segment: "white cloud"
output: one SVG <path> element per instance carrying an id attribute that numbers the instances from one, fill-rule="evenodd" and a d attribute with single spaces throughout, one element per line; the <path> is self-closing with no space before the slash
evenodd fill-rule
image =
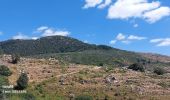
<path id="1" fill-rule="evenodd" d="M 128 44 L 132 42 L 128 40 L 124 40 L 120 42 L 123 42 L 121 43 Z"/>
<path id="2" fill-rule="evenodd" d="M 40 37 L 31 37 L 32 40 L 36 40 Z"/>
<path id="3" fill-rule="evenodd" d="M 146 37 L 142 37 L 133 35 L 131 35 L 126 39 L 131 40 L 142 40 L 146 39 Z"/>
<path id="4" fill-rule="evenodd" d="M 154 10 L 144 13 L 143 17 L 150 23 L 153 23 L 163 18 L 164 17 L 169 16 L 170 14 L 170 8 L 168 7 L 161 7 L 159 8 Z"/>
<path id="5" fill-rule="evenodd" d="M 16 40 L 17 39 L 26 40 L 29 39 L 36 40 L 40 37 L 30 37 L 21 33 L 16 34 L 18 35 L 12 37 L 12 39 Z"/>
<path id="6" fill-rule="evenodd" d="M 86 40 L 82 41 L 85 43 L 90 43 Z"/>
<path id="7" fill-rule="evenodd" d="M 101 9 L 107 7 L 105 6 L 109 6 L 107 17 L 109 19 L 122 19 L 139 18 L 144 20 L 150 23 L 156 23 L 154 22 L 158 21 L 167 16 L 170 16 L 170 7 L 162 6 L 161 5 L 160 1 L 151 0 L 153 1 L 145 0 L 115 0 L 114 4 L 113 2 L 112 4 L 112 0 L 85 0 L 86 3 L 84 7 L 83 8 L 97 7 Z M 135 25 L 136 27 L 138 26 L 136 25 Z"/>
<path id="8" fill-rule="evenodd" d="M 112 45 L 113 45 L 118 41 L 116 40 L 111 40 L 110 43 Z"/>
<path id="9" fill-rule="evenodd" d="M 127 37 L 121 33 L 119 33 L 116 38 L 118 40 L 123 40 Z"/>
<path id="10" fill-rule="evenodd" d="M 138 24 L 134 24 L 133 27 L 137 28 L 139 25 Z"/>
<path id="11" fill-rule="evenodd" d="M 103 0 L 85 0 L 85 4 L 86 3 L 83 8 L 86 9 L 91 7 L 95 7 L 100 4 L 101 4 Z"/>
<path id="12" fill-rule="evenodd" d="M 67 31 L 62 31 L 58 30 L 58 31 L 52 29 L 48 29 L 43 32 L 42 36 L 54 36 L 58 35 L 63 36 L 67 36 L 71 33 Z"/>
<path id="13" fill-rule="evenodd" d="M 102 9 L 108 6 L 112 3 L 112 0 L 105 0 L 105 2 L 99 5 L 98 8 L 101 9 Z"/>
<path id="14" fill-rule="evenodd" d="M 43 33 L 42 34 L 42 36 L 54 36 L 58 35 L 63 36 L 67 36 L 71 33 L 70 32 L 62 30 L 57 30 L 53 28 L 50 28 L 46 26 L 42 26 L 42 27 L 37 28 L 37 32 Z"/>
<path id="15" fill-rule="evenodd" d="M 46 26 L 42 26 L 38 28 L 37 31 L 40 32 L 49 28 Z"/>
<path id="16" fill-rule="evenodd" d="M 160 2 L 156 2 L 148 3 L 147 0 L 117 0 L 115 4 L 111 5 L 108 12 L 108 18 L 111 19 L 124 19 L 133 18 L 142 17 L 142 14 L 146 11 L 148 11 L 156 8 L 160 6 Z"/>
<path id="17" fill-rule="evenodd" d="M 161 40 L 165 40 L 160 38 L 158 39 L 153 39 L 149 41 L 152 43 L 157 43 L 163 41 Z"/>
<path id="18" fill-rule="evenodd" d="M 25 39 L 23 40 L 28 39 L 29 39 L 29 37 L 21 33 L 19 33 L 15 36 L 13 36 L 13 39 Z"/>
<path id="19" fill-rule="evenodd" d="M 161 38 L 157 39 L 153 39 L 149 41 L 152 43 L 156 43 L 156 46 L 162 47 L 165 46 L 170 46 L 170 38 Z"/>
<path id="20" fill-rule="evenodd" d="M 127 36 L 122 33 L 119 33 L 116 37 L 115 39 L 110 41 L 110 44 L 114 44 L 119 41 L 123 43 L 128 44 L 134 41 L 138 41 L 142 40 L 147 39 L 146 37 L 142 37 L 134 35 L 131 35 Z"/>

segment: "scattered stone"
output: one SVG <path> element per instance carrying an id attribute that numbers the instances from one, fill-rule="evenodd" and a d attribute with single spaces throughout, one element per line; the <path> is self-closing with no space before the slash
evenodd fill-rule
<path id="1" fill-rule="evenodd" d="M 116 78 L 112 75 L 109 75 L 105 77 L 105 83 L 109 83 L 110 84 L 115 82 Z"/>

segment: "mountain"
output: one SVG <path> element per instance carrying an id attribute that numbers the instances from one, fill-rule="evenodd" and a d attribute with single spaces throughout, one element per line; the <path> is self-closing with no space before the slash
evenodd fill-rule
<path id="1" fill-rule="evenodd" d="M 50 37 L 45 37 L 35 40 L 10 40 L 2 42 L 0 42 L 0 47 L 4 53 L 9 54 L 20 54 L 22 56 L 26 56 L 42 54 L 55 53 L 72 52 L 82 51 L 87 50 L 92 50 L 101 49 L 108 50 L 113 48 L 107 46 L 101 45 L 98 46 L 90 44 L 85 43 L 80 41 L 76 39 L 70 38 L 72 37 L 56 36 L 52 36 Z"/>
<path id="2" fill-rule="evenodd" d="M 168 57 L 157 55 L 151 56 L 147 55 L 149 54 L 131 52 L 114 48 L 104 45 L 100 45 L 88 44 L 78 40 L 70 37 L 58 36 L 51 36 L 49 37 L 45 37 L 35 40 L 11 40 L 0 42 L 0 46 L 1 50 L 2 51 L 6 54 L 18 54 L 22 56 L 25 56 L 37 58 L 50 58 L 52 57 L 57 59 L 66 61 L 70 63 L 82 64 L 89 65 L 96 65 L 101 66 L 105 65 L 114 66 L 127 66 L 134 63 L 141 63 L 146 65 L 144 66 L 150 66 L 148 67 L 157 66 L 169 66 L 170 64 L 168 61 L 161 60 L 162 58 L 166 58 L 166 60 L 169 60 Z M 155 57 L 156 56 L 160 59 L 154 59 Z"/>

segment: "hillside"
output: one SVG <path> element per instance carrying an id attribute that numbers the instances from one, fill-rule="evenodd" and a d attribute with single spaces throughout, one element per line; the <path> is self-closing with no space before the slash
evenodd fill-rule
<path id="1" fill-rule="evenodd" d="M 76 100 L 77 97 L 82 96 L 93 98 L 94 99 L 86 99 L 89 100 L 137 100 L 169 100 L 170 96 L 170 77 L 169 73 L 162 75 L 157 75 L 151 72 L 146 71 L 145 73 L 143 72 L 134 71 L 129 69 L 123 68 L 113 68 L 108 70 L 106 66 L 100 67 L 101 66 L 84 65 L 67 63 L 61 62 L 56 59 L 39 59 L 21 58 L 21 61 L 17 64 L 12 64 L 8 62 L 12 59 L 10 55 L 3 55 L 0 59 L 0 63 L 9 67 L 13 74 L 7 78 L 9 79 L 5 79 L 2 77 L 0 77 L 0 83 L 3 82 L 8 83 L 12 85 L 15 85 L 18 78 L 20 74 L 20 70 L 24 70 L 28 74 L 29 80 L 29 85 L 27 89 L 27 94 L 12 94 L 6 95 L 6 98 L 10 100 L 71 100 Z M 79 100 L 83 99 L 78 99 Z"/>
<path id="2" fill-rule="evenodd" d="M 158 55 L 154 55 L 150 56 L 151 54 L 137 53 L 118 49 L 103 45 L 100 45 L 88 44 L 78 40 L 70 37 L 58 36 L 52 36 L 50 37 L 45 37 L 35 40 L 11 40 L 0 42 L 0 47 L 4 54 L 18 54 L 22 56 L 24 56 L 36 58 L 47 58 L 47 59 L 51 58 L 55 58 L 59 60 L 67 61 L 69 63 L 81 64 L 90 65 L 95 65 L 100 66 L 107 65 L 115 67 L 115 66 L 124 67 L 122 66 L 127 66 L 134 63 L 140 63 L 145 64 L 146 67 L 151 69 L 153 67 L 158 66 L 162 67 L 163 66 L 168 66 L 170 65 L 169 61 L 170 57 Z"/>
<path id="3" fill-rule="evenodd" d="M 107 50 L 113 48 L 106 46 L 101 46 L 103 45 L 98 46 L 89 44 L 79 41 L 79 40 L 68 37 L 60 36 L 52 36 L 50 37 L 45 37 L 35 40 L 11 40 L 0 42 L 0 47 L 5 54 L 20 54 L 22 56 L 26 56 L 42 54 L 54 53 L 71 52 L 81 51 L 88 50 L 103 49 Z"/>

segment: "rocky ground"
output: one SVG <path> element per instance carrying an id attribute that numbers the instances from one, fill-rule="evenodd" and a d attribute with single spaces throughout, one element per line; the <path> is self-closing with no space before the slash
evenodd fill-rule
<path id="1" fill-rule="evenodd" d="M 17 64 L 13 64 L 9 63 L 11 58 L 9 55 L 5 55 L 0 58 L 0 63 L 7 66 L 12 70 L 13 74 L 9 78 L 9 83 L 15 85 L 16 81 L 19 76 L 21 71 L 28 73 L 29 79 L 29 86 L 28 91 L 34 94 L 38 99 L 42 100 L 43 97 L 46 100 L 56 100 L 59 96 L 61 100 L 66 100 L 74 97 L 78 95 L 88 95 L 92 96 L 96 100 L 105 100 L 103 99 L 112 100 L 137 100 L 165 100 L 170 100 L 170 75 L 169 73 L 159 76 L 151 72 L 145 71 L 147 72 L 139 72 L 133 71 L 125 68 L 118 68 L 106 69 L 106 67 L 91 66 L 83 65 L 70 64 L 53 59 L 52 58 L 47 60 L 43 59 L 39 59 L 21 58 L 21 61 Z"/>

